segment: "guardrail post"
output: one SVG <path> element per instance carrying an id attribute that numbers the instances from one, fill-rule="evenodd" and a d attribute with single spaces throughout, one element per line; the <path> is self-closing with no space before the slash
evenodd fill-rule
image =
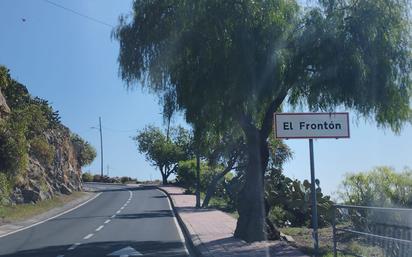
<path id="1" fill-rule="evenodd" d="M 333 251 L 334 257 L 337 257 L 337 246 L 336 229 L 336 206 L 333 206 L 332 209 L 332 222 L 333 238 Z"/>

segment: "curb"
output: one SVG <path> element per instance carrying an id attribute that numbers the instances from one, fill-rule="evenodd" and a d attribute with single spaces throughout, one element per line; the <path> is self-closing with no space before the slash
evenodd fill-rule
<path id="1" fill-rule="evenodd" d="M 167 191 L 163 189 L 158 186 L 154 186 L 161 191 L 167 196 L 170 203 L 172 207 L 173 212 L 176 218 L 183 233 L 189 253 L 190 256 L 195 257 L 203 257 L 203 256 L 199 250 L 195 245 L 193 241 L 192 237 L 186 225 L 185 224 L 177 211 L 173 201 L 171 197 Z"/>

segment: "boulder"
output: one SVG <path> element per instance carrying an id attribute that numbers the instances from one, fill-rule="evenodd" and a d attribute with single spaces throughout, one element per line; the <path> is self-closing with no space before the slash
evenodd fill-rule
<path id="1" fill-rule="evenodd" d="M 68 195 L 72 193 L 72 191 L 67 185 L 63 184 L 62 186 L 61 184 L 60 191 L 63 195 L 64 194 Z"/>

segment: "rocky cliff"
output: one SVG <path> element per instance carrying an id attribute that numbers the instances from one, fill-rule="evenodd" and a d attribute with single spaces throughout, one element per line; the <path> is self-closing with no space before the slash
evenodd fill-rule
<path id="1" fill-rule="evenodd" d="M 10 115 L 10 109 L 7 104 L 6 100 L 1 91 L 0 89 L 0 119 L 1 119 L 8 115 L 9 113 Z"/>
<path id="2" fill-rule="evenodd" d="M 15 204 L 35 202 L 50 198 L 57 194 L 69 194 L 73 191 L 82 190 L 81 167 L 90 163 L 95 158 L 96 153 L 92 146 L 78 136 L 72 133 L 68 128 L 61 124 L 58 112 L 53 110 L 47 101 L 30 95 L 26 87 L 11 78 L 8 70 L 0 65 L 0 204 Z"/>
<path id="3" fill-rule="evenodd" d="M 23 180 L 17 182 L 10 196 L 11 202 L 16 204 L 23 203 L 36 202 L 41 200 L 48 199 L 57 194 L 69 194 L 73 191 L 78 191 L 82 189 L 81 172 L 81 168 L 77 159 L 77 154 L 70 139 L 70 131 L 62 126 L 59 128 L 53 129 L 45 133 L 48 142 L 54 150 L 54 156 L 52 161 L 48 164 L 39 159 L 35 154 L 29 153 L 28 162 Z"/>

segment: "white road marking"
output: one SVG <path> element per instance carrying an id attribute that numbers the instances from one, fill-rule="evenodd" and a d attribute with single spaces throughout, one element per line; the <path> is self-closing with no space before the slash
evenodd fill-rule
<path id="1" fill-rule="evenodd" d="M 102 225 L 98 227 L 95 231 L 100 231 L 103 227 L 104 229 L 104 225 Z"/>
<path id="2" fill-rule="evenodd" d="M 93 234 L 89 234 L 82 239 L 86 240 L 92 237 L 93 236 L 95 235 Z"/>
<path id="3" fill-rule="evenodd" d="M 26 227 L 21 228 L 11 232 L 7 233 L 3 235 L 0 235 L 0 238 L 5 237 L 12 234 L 28 229 L 35 226 L 39 225 L 48 221 L 54 219 L 70 212 L 86 204 L 95 199 L 103 193 L 98 193 L 97 195 L 90 199 L 74 207 L 59 214 L 44 220 L 33 224 Z"/>
<path id="4" fill-rule="evenodd" d="M 186 250 L 187 255 L 189 255 L 189 253 L 188 249 L 186 245 L 186 241 L 185 239 L 182 231 L 180 225 L 179 225 L 173 209 L 172 207 L 171 200 L 166 193 L 159 189 L 157 190 L 161 192 L 161 193 L 165 195 L 168 200 L 169 207 L 172 212 L 173 216 L 173 219 L 175 223 L 179 236 L 181 240 L 184 244 L 185 252 Z"/>
<path id="5" fill-rule="evenodd" d="M 116 217 L 116 215 L 112 215 L 111 217 L 112 219 Z"/>
<path id="6" fill-rule="evenodd" d="M 122 211 L 119 210 L 115 213 L 118 214 Z"/>
<path id="7" fill-rule="evenodd" d="M 119 209 L 122 210 L 125 208 L 125 207 L 124 206 Z"/>
<path id="8" fill-rule="evenodd" d="M 77 243 L 73 244 L 70 248 L 66 249 L 69 251 L 73 250 L 80 245 L 80 243 Z"/>
<path id="9" fill-rule="evenodd" d="M 129 246 L 127 247 L 126 247 L 117 251 L 111 253 L 106 256 L 117 256 L 121 257 L 136 256 L 142 256 L 144 255 L 137 251 L 133 248 Z"/>
<path id="10" fill-rule="evenodd" d="M 104 224 L 108 224 L 111 220 L 106 220 L 104 223 Z"/>

